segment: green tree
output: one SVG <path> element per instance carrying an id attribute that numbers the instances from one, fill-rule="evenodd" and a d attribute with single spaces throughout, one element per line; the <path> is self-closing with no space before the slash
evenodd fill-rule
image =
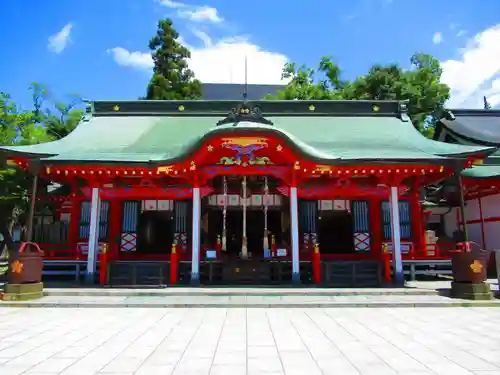
<path id="1" fill-rule="evenodd" d="M 164 100 L 201 99 L 201 82 L 195 78 L 193 71 L 189 69 L 187 60 L 191 57 L 190 51 L 179 42 L 179 33 L 173 28 L 171 19 L 159 20 L 156 35 L 150 40 L 149 45 L 154 63 L 153 75 L 147 88 L 146 99 L 155 100 Z"/>
<path id="2" fill-rule="evenodd" d="M 349 83 L 340 79 L 341 72 L 339 66 L 329 57 L 323 57 L 317 69 L 310 68 L 303 65 L 299 66 L 295 63 L 286 63 L 283 69 L 282 78 L 290 81 L 283 90 L 278 91 L 276 95 L 267 95 L 265 99 L 276 100 L 321 100 L 342 99 L 342 91 Z M 319 80 L 315 79 L 318 75 L 322 75 L 325 79 Z"/>
<path id="3" fill-rule="evenodd" d="M 33 108 L 33 121 L 44 126 L 48 135 L 54 139 L 60 139 L 68 135 L 77 125 L 81 119 L 84 113 L 82 106 L 82 99 L 76 94 L 70 95 L 69 100 L 65 102 L 56 99 L 50 92 L 46 86 L 38 83 L 32 83 L 29 88 L 32 96 Z"/>
<path id="4" fill-rule="evenodd" d="M 11 233 L 12 223 L 18 220 L 27 207 L 27 192 L 32 180 L 32 176 L 28 173 L 14 164 L 7 163 L 4 156 L 2 159 L 2 165 L 0 165 L 0 232 L 4 239 L 2 246 L 6 244 L 7 246 L 12 242 Z M 34 121 L 34 111 L 23 111 L 19 110 L 8 94 L 2 92 L 0 95 L 0 144 L 5 145 L 25 145 L 48 141 L 51 138 L 47 136 L 45 128 Z"/>
<path id="5" fill-rule="evenodd" d="M 282 99 L 286 100 L 303 99 L 394 100 L 409 100 L 409 114 L 412 119 L 414 126 L 426 136 L 432 136 L 435 123 L 442 113 L 445 102 L 449 99 L 450 90 L 447 85 L 440 83 L 442 71 L 438 61 L 430 55 L 417 53 L 411 57 L 411 69 L 405 70 L 395 64 L 383 66 L 375 64 L 366 75 L 359 77 L 352 82 L 341 80 L 341 71 L 338 65 L 328 57 L 323 57 L 317 70 L 302 67 L 298 68 L 292 63 L 286 65 L 283 71 L 283 77 L 291 79 L 286 88 L 270 99 Z M 322 77 L 322 80 L 314 80 L 318 76 Z"/>
<path id="6" fill-rule="evenodd" d="M 84 112 L 80 107 L 81 101 L 76 95 L 72 95 L 70 102 L 64 102 L 53 99 L 46 86 L 34 82 L 29 89 L 32 96 L 32 109 L 21 111 L 6 93 L 0 93 L 0 145 L 13 146 L 35 144 L 59 139 L 67 135 L 76 127 Z M 6 163 L 5 156 L 0 155 L 0 161 L 4 161 L 0 166 L 0 233 L 5 240 L 0 245 L 0 253 L 4 244 L 8 246 L 12 239 L 10 233 L 14 222 L 23 223 L 28 206 L 28 192 L 31 187 L 33 176 L 24 170 L 11 163 Z M 43 187 L 47 182 L 40 181 L 39 187 Z"/>

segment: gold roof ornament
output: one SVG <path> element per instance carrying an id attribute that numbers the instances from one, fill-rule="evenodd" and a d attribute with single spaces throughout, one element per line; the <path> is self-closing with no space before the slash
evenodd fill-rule
<path id="1" fill-rule="evenodd" d="M 113 111 L 119 111 L 120 109 L 121 108 L 117 105 L 116 104 L 113 108 Z"/>
<path id="2" fill-rule="evenodd" d="M 380 111 L 380 107 L 377 105 L 373 105 L 372 109 L 374 113 L 375 112 L 379 112 Z"/>
<path id="3" fill-rule="evenodd" d="M 183 110 L 184 112 L 185 108 L 183 105 L 179 105 L 181 106 L 178 106 L 178 110 L 182 112 Z"/>
<path id="4" fill-rule="evenodd" d="M 315 111 L 316 107 L 314 105 L 310 105 L 309 107 L 309 111 Z"/>

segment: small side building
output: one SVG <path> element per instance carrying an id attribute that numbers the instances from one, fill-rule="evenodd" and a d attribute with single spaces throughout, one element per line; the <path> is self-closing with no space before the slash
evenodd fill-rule
<path id="1" fill-rule="evenodd" d="M 491 250 L 500 248 L 500 152 L 497 151 L 484 160 L 478 160 L 469 168 L 464 169 L 461 173 L 464 186 L 465 204 L 465 219 L 470 240 L 475 242 L 485 249 Z M 500 110 L 475 110 L 455 109 L 447 112 L 437 125 L 433 139 L 451 144 L 485 147 L 500 147 Z M 452 192 L 458 192 L 457 185 L 452 183 L 443 189 L 448 191 L 448 199 L 443 200 L 451 202 L 448 206 L 449 210 L 441 209 L 444 213 L 443 230 L 448 237 L 458 230 L 463 219 L 460 214 L 460 210 L 453 202 L 456 198 L 456 193 L 454 198 Z"/>

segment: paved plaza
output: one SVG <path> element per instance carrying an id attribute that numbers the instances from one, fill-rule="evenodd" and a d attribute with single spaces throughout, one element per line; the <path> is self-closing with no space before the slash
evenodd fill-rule
<path id="1" fill-rule="evenodd" d="M 476 374 L 491 375 L 500 374 L 500 308 L 425 308 L 293 309 L 241 309 L 237 308 L 191 309 L 130 308 L 32 309 L 1 308 L 0 313 L 0 374 L 66 374 L 70 375 L 91 374 L 163 374 L 228 374 L 296 374 L 300 375 L 333 374 L 368 374 L 372 375 L 411 374 Z"/>

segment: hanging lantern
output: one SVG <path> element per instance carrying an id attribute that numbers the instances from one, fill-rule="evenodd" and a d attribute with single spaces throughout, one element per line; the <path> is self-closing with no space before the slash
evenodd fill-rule
<path id="1" fill-rule="evenodd" d="M 248 257 L 247 239 L 246 232 L 246 217 L 247 199 L 243 199 L 243 207 L 242 211 L 243 218 L 242 239 L 242 243 L 241 258 L 243 259 L 247 259 Z M 243 198 L 247 198 L 247 178 L 248 177 L 244 176 L 242 182 L 242 194 Z"/>
<path id="2" fill-rule="evenodd" d="M 251 190 L 249 187 L 250 178 L 246 176 L 243 176 L 241 183 L 240 195 L 243 201 L 250 198 L 252 194 Z"/>
<path id="3" fill-rule="evenodd" d="M 268 180 L 267 175 L 264 180 L 264 203 L 263 201 L 264 207 L 264 230 L 263 243 L 263 247 L 265 254 L 269 249 L 269 240 L 268 235 L 269 237 L 268 228 L 268 199 L 269 191 Z"/>
<path id="4" fill-rule="evenodd" d="M 226 250 L 227 252 L 227 227 L 226 223 L 227 217 L 227 206 L 228 202 L 227 189 L 227 179 L 225 175 L 223 178 L 223 224 L 222 237 L 221 250 L 225 252 Z"/>

